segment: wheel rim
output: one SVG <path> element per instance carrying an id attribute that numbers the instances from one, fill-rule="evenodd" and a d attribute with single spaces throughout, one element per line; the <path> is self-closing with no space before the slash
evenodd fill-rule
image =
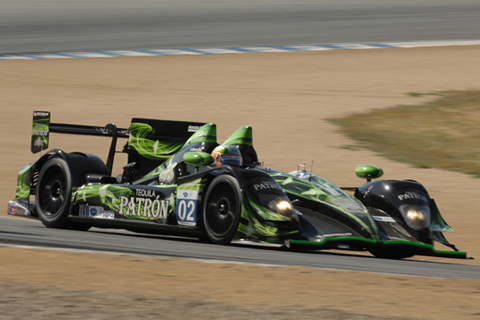
<path id="1" fill-rule="evenodd" d="M 237 202 L 236 195 L 232 187 L 225 183 L 221 183 L 214 188 L 210 194 L 209 201 L 206 211 L 206 220 L 205 222 L 211 232 L 215 237 L 220 238 L 228 234 L 234 226 L 236 218 Z"/>
<path id="2" fill-rule="evenodd" d="M 47 217 L 53 217 L 60 213 L 64 204 L 66 199 L 66 195 L 67 191 L 65 187 L 66 183 L 64 174 L 60 167 L 52 167 L 46 171 L 40 185 L 40 198 L 38 201 L 43 212 Z"/>

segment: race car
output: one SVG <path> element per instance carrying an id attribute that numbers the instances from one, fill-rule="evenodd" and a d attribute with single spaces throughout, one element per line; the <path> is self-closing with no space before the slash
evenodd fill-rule
<path id="1" fill-rule="evenodd" d="M 112 124 L 101 127 L 50 123 L 50 112 L 35 110 L 32 134 L 32 153 L 48 149 L 49 132 L 107 136 L 112 138 L 106 164 L 98 156 L 80 152 L 67 152 L 57 149 L 49 150 L 35 161 L 23 167 L 19 174 L 15 200 L 9 201 L 8 214 L 38 218 L 47 228 L 63 228 L 87 230 L 92 226 L 106 228 L 122 228 L 137 232 L 190 236 L 218 244 L 227 244 L 237 240 L 279 244 L 293 249 L 308 250 L 338 249 L 368 251 L 377 257 L 388 258 L 403 258 L 415 255 L 426 255 L 466 259 L 466 253 L 459 251 L 445 239 L 442 232 L 451 231 L 424 187 L 416 181 L 370 180 L 382 177 L 383 172 L 380 168 L 369 165 L 357 166 L 357 176 L 368 179 L 361 187 L 342 189 L 322 178 L 302 170 L 285 173 L 260 165 L 253 143 L 252 127 L 246 126 L 238 129 L 221 145 L 217 143 L 215 123 L 206 123 L 133 118 L 129 129 L 121 129 Z M 118 137 L 128 139 L 122 151 L 128 154 L 128 162 L 123 169 L 123 174 L 113 177 L 112 169 Z M 454 250 L 434 250 L 433 239 Z"/>

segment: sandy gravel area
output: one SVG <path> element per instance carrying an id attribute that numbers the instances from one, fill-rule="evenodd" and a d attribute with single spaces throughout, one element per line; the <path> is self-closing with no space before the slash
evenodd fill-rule
<path id="1" fill-rule="evenodd" d="M 224 319 L 410 319 L 477 319 L 480 315 L 480 281 L 440 279 L 339 271 L 327 271 L 302 267 L 271 267 L 228 264 L 205 263 L 182 259 L 156 259 L 118 255 L 110 255 L 75 253 L 60 253 L 43 250 L 26 250 L 22 252 L 17 249 L 3 248 L 0 253 L 3 262 L 0 268 L 0 307 L 4 312 L 0 319 L 51 319 L 55 318 L 90 319 L 136 318 L 155 319 Z"/>
<path id="2" fill-rule="evenodd" d="M 449 240 L 477 259 L 460 262 L 479 264 L 480 221 L 478 217 L 480 180 L 465 175 L 434 169 L 421 169 L 393 162 L 368 151 L 349 148 L 356 143 L 341 135 L 326 119 L 402 104 L 415 104 L 426 99 L 407 96 L 409 92 L 478 89 L 480 81 L 480 46 L 433 48 L 354 50 L 291 53 L 87 59 L 0 61 L 1 110 L 3 115 L 0 168 L 4 182 L 0 187 L 0 202 L 5 205 L 14 195 L 17 174 L 21 167 L 37 157 L 29 152 L 32 110 L 48 110 L 52 112 L 52 122 L 103 125 L 111 121 L 125 128 L 133 116 L 181 120 L 216 122 L 220 143 L 240 126 L 251 125 L 254 129 L 254 143 L 261 160 L 282 170 L 295 170 L 299 163 L 314 163 L 313 171 L 340 186 L 355 186 L 363 182 L 354 176 L 354 167 L 364 162 L 383 167 L 387 179 L 413 178 L 423 183 L 456 233 L 446 235 Z M 269 267 L 206 264 L 182 260 L 167 260 L 0 248 L 0 319 L 39 318 L 76 318 L 107 319 L 119 317 L 170 318 L 288 319 L 292 318 L 371 319 L 393 318 L 466 319 L 479 317 L 480 282 L 379 275 L 363 273 L 315 270 L 301 267 Z M 88 151 L 106 158 L 109 140 L 56 135 L 51 137 L 51 147 L 72 151 Z M 118 173 L 126 158 L 119 155 L 115 166 Z"/>

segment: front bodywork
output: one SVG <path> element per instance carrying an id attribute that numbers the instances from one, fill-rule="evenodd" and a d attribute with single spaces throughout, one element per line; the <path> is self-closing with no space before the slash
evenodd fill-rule
<path id="1" fill-rule="evenodd" d="M 325 179 L 303 171 L 296 171 L 288 174 L 268 169 L 263 169 L 277 180 L 291 200 L 295 207 L 299 211 L 303 238 L 293 238 L 285 244 L 293 248 L 316 249 L 332 249 L 367 250 L 380 256 L 403 257 L 418 255 L 423 255 L 456 258 L 466 258 L 466 253 L 459 251 L 445 239 L 443 233 L 453 231 L 445 222 L 436 205 L 420 183 L 413 181 L 398 181 L 378 180 L 356 188 L 354 197 Z M 402 212 L 403 206 L 409 208 L 415 207 L 424 208 L 431 213 L 428 221 L 423 221 L 423 225 L 413 225 Z M 433 246 L 434 240 L 454 250 L 436 250 Z"/>

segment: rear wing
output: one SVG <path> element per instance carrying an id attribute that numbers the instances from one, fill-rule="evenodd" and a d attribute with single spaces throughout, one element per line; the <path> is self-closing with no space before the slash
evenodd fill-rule
<path id="1" fill-rule="evenodd" d="M 56 133 L 101 136 L 112 137 L 111 143 L 106 165 L 109 172 L 112 173 L 113 161 L 118 138 L 125 138 L 129 139 L 124 152 L 129 153 L 129 162 L 136 161 L 140 161 L 149 167 L 164 161 L 172 154 L 182 147 L 184 143 L 206 123 L 164 120 L 137 118 L 133 118 L 131 125 L 128 129 L 124 128 L 117 128 L 115 124 L 110 123 L 105 126 L 94 126 L 52 123 L 50 121 L 51 112 L 47 111 L 34 111 L 33 116 L 33 122 L 31 146 L 32 153 L 36 153 L 48 148 L 49 142 L 49 132 Z M 216 141 L 216 132 L 213 138 Z"/>
<path id="2" fill-rule="evenodd" d="M 118 137 L 125 138 L 129 138 L 128 129 L 118 129 L 115 124 L 110 123 L 103 127 L 94 126 L 78 125 L 51 123 L 50 120 L 50 111 L 34 111 L 33 116 L 33 122 L 31 148 L 31 153 L 37 153 L 48 148 L 49 142 L 49 132 L 56 133 L 73 134 L 88 135 L 105 136 L 112 137 L 111 143 L 106 165 L 107 169 L 110 174 L 112 173 L 113 163 L 117 140 Z"/>

